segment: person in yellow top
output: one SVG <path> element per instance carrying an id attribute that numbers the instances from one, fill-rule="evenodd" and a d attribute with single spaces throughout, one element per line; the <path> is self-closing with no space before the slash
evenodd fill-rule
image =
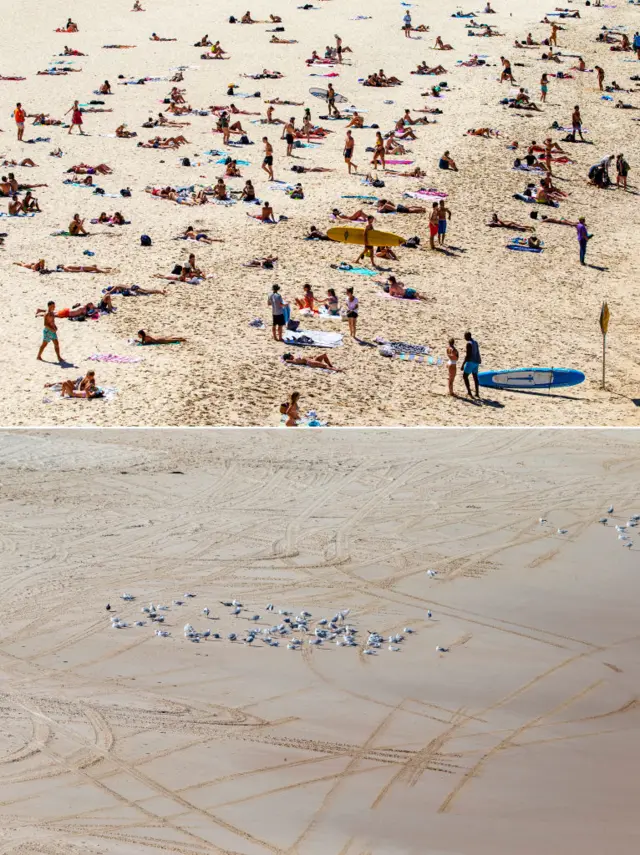
<path id="1" fill-rule="evenodd" d="M 20 102 L 18 102 L 14 111 L 14 116 L 17 128 L 17 137 L 18 141 L 22 141 L 24 132 L 24 126 L 26 115 L 24 110 Z"/>

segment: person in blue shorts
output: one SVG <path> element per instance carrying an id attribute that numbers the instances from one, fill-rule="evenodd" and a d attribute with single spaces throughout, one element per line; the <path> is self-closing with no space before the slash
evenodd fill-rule
<path id="1" fill-rule="evenodd" d="M 466 343 L 466 351 L 463 366 L 463 379 L 469 396 L 473 398 L 469 380 L 469 375 L 473 375 L 476 397 L 480 397 L 479 390 L 478 371 L 481 364 L 481 357 L 478 343 L 473 338 L 471 332 L 467 331 L 464 335 Z"/>
<path id="2" fill-rule="evenodd" d="M 438 207 L 438 244 L 444 246 L 447 228 L 447 219 L 451 220 L 451 211 L 446 206 L 444 200 L 440 200 Z"/>

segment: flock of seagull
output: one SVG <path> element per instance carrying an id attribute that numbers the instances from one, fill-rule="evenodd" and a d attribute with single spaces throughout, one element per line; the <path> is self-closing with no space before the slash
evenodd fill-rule
<path id="1" fill-rule="evenodd" d="M 286 646 L 290 650 L 301 650 L 303 645 L 320 646 L 332 643 L 338 647 L 359 648 L 364 655 L 375 655 L 385 647 L 392 652 L 399 652 L 406 637 L 413 634 L 414 630 L 408 626 L 400 632 L 385 636 L 376 631 L 367 631 L 366 638 L 353 623 L 347 621 L 351 609 L 344 609 L 337 612 L 330 618 L 324 616 L 314 621 L 312 613 L 303 608 L 299 613 L 285 609 L 277 609 L 279 623 L 270 620 L 268 625 L 260 625 L 263 620 L 273 615 L 275 608 L 270 602 L 264 609 L 265 615 L 249 612 L 238 599 L 220 601 L 220 605 L 229 610 L 229 616 L 237 619 L 245 617 L 249 625 L 245 629 L 230 632 L 225 636 L 228 641 L 251 645 L 257 642 L 270 647 Z M 171 606 L 151 603 L 141 608 L 142 618 L 130 623 L 124 620 L 114 612 L 111 616 L 111 627 L 117 630 L 154 624 L 156 636 L 166 638 L 171 636 L 171 632 L 163 627 L 167 614 L 173 607 L 180 608 L 196 597 L 194 592 L 185 592 L 182 599 L 174 599 Z M 223 640 L 222 633 L 209 629 L 197 630 L 189 621 L 183 628 L 184 639 L 194 643 L 210 640 Z M 640 514 L 630 515 L 626 524 L 615 524 L 620 544 L 626 548 L 631 548 L 634 544 L 628 531 L 638 526 Z M 205 620 L 219 620 L 206 605 L 200 612 Z M 138 599 L 132 594 L 125 592 L 119 597 L 123 602 L 129 603 Z M 607 516 L 598 519 L 600 524 L 607 527 L 611 519 Z M 448 653 L 450 649 L 438 644 L 435 652 Z M 431 578 L 438 576 L 438 571 L 431 569 L 425 572 Z M 556 534 L 563 535 L 568 533 L 568 529 L 558 528 Z M 432 610 L 426 610 L 426 616 L 429 621 L 433 618 Z M 113 612 L 112 606 L 109 602 L 106 606 L 106 612 Z M 610 515 L 615 512 L 612 504 L 606 512 Z M 540 525 L 547 525 L 547 519 L 539 518 Z"/>
<path id="2" fill-rule="evenodd" d="M 237 598 L 230 601 L 220 601 L 232 618 L 245 618 L 250 625 L 244 629 L 225 634 L 228 641 L 251 645 L 258 642 L 270 647 L 286 646 L 290 650 L 300 650 L 304 644 L 319 646 L 333 643 L 338 647 L 358 647 L 364 655 L 374 655 L 385 647 L 392 652 L 399 652 L 406 637 L 416 632 L 410 626 L 404 627 L 403 631 L 386 636 L 376 631 L 367 631 L 366 640 L 355 625 L 347 621 L 351 609 L 342 609 L 331 617 L 322 617 L 312 622 L 312 613 L 304 609 L 298 613 L 285 609 L 276 610 L 280 621 L 276 624 L 271 619 L 268 626 L 259 626 L 260 622 L 269 617 L 276 611 L 274 605 L 270 603 L 264 608 L 265 616 L 250 612 Z M 138 627 L 156 624 L 155 635 L 159 637 L 171 637 L 171 632 L 163 627 L 167 614 L 174 607 L 181 607 L 189 600 L 196 597 L 196 593 L 186 592 L 181 599 L 173 600 L 171 606 L 151 603 L 141 608 L 142 618 L 130 624 L 115 613 L 111 615 L 111 627 L 118 630 L 133 626 Z M 197 644 L 206 640 L 223 640 L 223 634 L 211 629 L 199 630 L 189 622 L 183 626 L 184 639 Z M 206 606 L 200 611 L 205 620 L 218 620 L 211 612 L 210 607 Z M 119 598 L 124 602 L 133 602 L 137 597 L 124 591 Z M 442 653 L 450 652 L 448 648 L 438 645 L 436 651 Z M 426 615 L 429 620 L 433 618 L 432 610 L 427 610 Z M 112 612 L 112 606 L 108 603 L 105 610 Z M 428 571 L 430 575 L 436 575 L 437 571 Z"/>
<path id="3" fill-rule="evenodd" d="M 627 530 L 637 527 L 640 520 L 640 514 L 635 514 L 630 516 L 626 524 L 616 524 L 615 529 L 618 533 L 618 538 L 622 546 L 629 549 L 633 547 L 633 542 Z M 606 516 L 599 519 L 598 522 L 607 527 L 611 519 Z M 569 529 L 557 528 L 557 534 L 564 535 L 568 533 Z M 608 514 L 614 514 L 614 506 L 610 505 L 607 511 Z M 548 521 L 544 518 L 539 518 L 540 525 L 546 525 Z"/>

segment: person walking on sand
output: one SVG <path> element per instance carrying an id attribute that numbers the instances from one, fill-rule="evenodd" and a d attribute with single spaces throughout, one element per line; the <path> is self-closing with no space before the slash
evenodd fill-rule
<path id="1" fill-rule="evenodd" d="M 26 114 L 20 102 L 18 102 L 14 111 L 14 118 L 16 123 L 17 133 L 17 141 L 23 141 L 24 130 L 24 126 Z"/>
<path id="2" fill-rule="evenodd" d="M 439 206 L 437 202 L 433 202 L 432 209 L 429 219 L 429 234 L 430 248 L 434 250 L 436 249 L 435 242 L 435 238 L 438 234 L 439 222 Z"/>
<path id="3" fill-rule="evenodd" d="M 346 300 L 347 316 L 350 335 L 354 338 L 356 338 L 356 331 L 358 315 L 359 300 L 354 294 L 353 286 L 346 289 Z"/>
<path id="4" fill-rule="evenodd" d="M 577 237 L 579 245 L 579 254 L 580 264 L 584 266 L 586 263 L 585 258 L 586 260 L 587 242 L 594 236 L 588 232 L 584 216 L 580 217 L 576 226 Z"/>
<path id="5" fill-rule="evenodd" d="M 269 296 L 267 301 L 272 310 L 272 336 L 275 341 L 283 342 L 283 329 L 285 325 L 285 303 L 279 292 L 281 287 L 275 283 L 272 287 L 272 292 Z"/>
<path id="6" fill-rule="evenodd" d="M 374 228 L 374 218 L 372 215 L 368 215 L 364 230 L 364 246 L 362 251 L 356 260 L 356 265 L 362 261 L 367 257 L 369 257 L 373 267 L 377 269 L 377 266 L 375 262 L 374 250 L 374 246 L 369 243 L 369 234 Z"/>
<path id="7" fill-rule="evenodd" d="M 265 147 L 265 156 L 263 160 L 262 169 L 267 173 L 270 180 L 274 181 L 273 164 L 273 148 L 266 136 L 262 140 Z"/>
<path id="8" fill-rule="evenodd" d="M 541 99 L 540 97 L 541 102 L 546 102 L 547 95 L 548 91 L 548 77 L 547 73 L 543 73 L 541 79 L 540 83 L 541 95 Z"/>
<path id="9" fill-rule="evenodd" d="M 457 364 L 459 357 L 459 353 L 455 345 L 455 338 L 450 338 L 448 343 L 447 352 L 448 388 L 448 392 L 449 396 L 456 396 L 453 386 L 457 371 Z"/>
<path id="10" fill-rule="evenodd" d="M 73 105 L 65 114 L 66 115 L 71 112 L 72 116 L 71 124 L 68 133 L 70 135 L 74 127 L 77 127 L 81 135 L 85 135 L 82 129 L 83 122 L 82 115 L 82 111 L 79 106 L 79 102 L 76 100 Z"/>
<path id="11" fill-rule="evenodd" d="M 513 77 L 511 65 L 510 61 L 501 55 L 500 59 L 502 64 L 502 70 L 500 78 L 500 83 L 507 80 L 514 86 L 516 82 Z"/>
<path id="12" fill-rule="evenodd" d="M 357 165 L 352 163 L 352 159 L 355 143 L 351 130 L 347 130 L 346 135 L 344 151 L 344 159 L 347 165 L 349 174 L 351 174 L 352 168 L 357 174 Z"/>
<path id="13" fill-rule="evenodd" d="M 50 300 L 47 304 L 47 310 L 44 316 L 43 336 L 42 343 L 38 352 L 37 360 L 42 361 L 42 355 L 49 342 L 53 343 L 56 355 L 59 363 L 63 363 L 64 361 L 61 355 L 57 333 L 57 326 L 55 320 L 55 302 Z"/>
<path id="14" fill-rule="evenodd" d="M 446 206 L 444 200 L 440 200 L 438 207 L 438 244 L 443 246 L 445 242 L 447 227 L 447 217 L 450 221 L 452 215 L 450 210 Z"/>
<path id="15" fill-rule="evenodd" d="M 552 22 L 551 27 L 551 32 L 549 38 L 549 46 L 553 45 L 557 47 L 557 35 L 559 28 L 558 24 Z"/>
<path id="16" fill-rule="evenodd" d="M 463 364 L 463 378 L 469 397 L 473 397 L 469 381 L 469 375 L 473 376 L 476 395 L 477 399 L 480 397 L 478 375 L 478 370 L 481 363 L 481 357 L 478 343 L 474 340 L 470 331 L 466 331 L 464 335 L 466 346 L 465 358 Z"/>

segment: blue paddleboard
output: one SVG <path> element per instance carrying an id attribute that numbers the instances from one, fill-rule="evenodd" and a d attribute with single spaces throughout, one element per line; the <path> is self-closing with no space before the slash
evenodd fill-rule
<path id="1" fill-rule="evenodd" d="M 478 373 L 479 386 L 497 388 L 529 389 L 573 386 L 584 382 L 585 378 L 584 373 L 573 369 L 559 368 L 518 368 L 493 371 L 483 371 Z"/>

